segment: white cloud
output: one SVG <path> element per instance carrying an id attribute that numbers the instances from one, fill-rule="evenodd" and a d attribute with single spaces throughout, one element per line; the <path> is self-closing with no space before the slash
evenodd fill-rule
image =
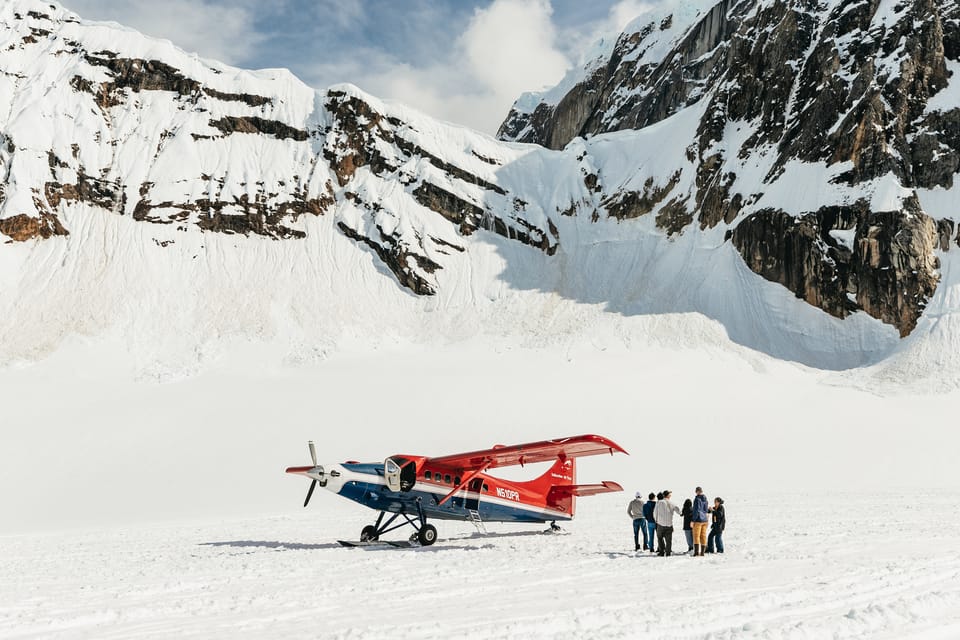
<path id="1" fill-rule="evenodd" d="M 641 0 L 622 0 L 611 7 L 607 24 L 607 30 L 619 32 L 631 21 L 638 16 L 649 11 L 654 7 L 653 3 Z"/>
<path id="2" fill-rule="evenodd" d="M 168 39 L 185 50 L 231 64 L 241 64 L 262 39 L 256 28 L 254 6 L 247 6 L 245 2 L 219 2 L 208 0 L 166 0 L 159 2 L 151 0 L 66 0 L 65 5 L 85 19 L 115 21 L 151 36 Z"/>
<path id="3" fill-rule="evenodd" d="M 400 101 L 442 119 L 467 125 L 493 134 L 507 113 L 513 101 L 524 91 L 544 88 L 560 80 L 570 63 L 557 45 L 550 3 L 546 0 L 494 0 L 488 7 L 476 10 L 464 31 L 442 59 L 411 62 L 398 62 L 384 53 L 368 49 L 361 52 L 352 52 L 349 60 L 343 59 L 317 65 L 315 76 L 319 78 L 330 77 L 331 70 L 337 68 L 339 76 L 378 96 Z M 429 37 L 430 28 L 439 26 L 425 23 L 424 37 Z"/>
<path id="4" fill-rule="evenodd" d="M 476 11 L 460 42 L 471 70 L 484 89 L 497 96 L 512 101 L 523 91 L 540 89 L 558 82 L 569 65 L 568 61 L 556 46 L 556 33 L 551 19 L 552 11 L 550 4 L 545 0 L 526 1 L 520 0 L 496 0 L 489 8 Z"/>

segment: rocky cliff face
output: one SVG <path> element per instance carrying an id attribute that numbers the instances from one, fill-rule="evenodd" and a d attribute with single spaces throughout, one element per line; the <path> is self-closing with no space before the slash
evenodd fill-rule
<path id="1" fill-rule="evenodd" d="M 580 72 L 580 81 L 561 98 L 527 96 L 514 108 L 500 130 L 500 138 L 562 148 L 575 138 L 672 124 L 684 110 L 696 112 L 695 134 L 678 128 L 673 143 L 684 147 L 687 161 L 648 168 L 655 176 L 641 188 L 621 188 L 606 200 L 608 215 L 654 215 L 660 228 L 671 234 L 721 227 L 753 271 L 790 289 L 800 298 L 840 318 L 860 309 L 897 327 L 903 336 L 911 331 L 939 280 L 937 252 L 949 249 L 956 213 L 937 195 L 952 189 L 960 161 L 960 99 L 954 74 L 960 67 L 960 8 L 957 3 L 928 0 L 890 1 L 723 0 L 705 8 L 680 1 L 657 15 L 636 20 L 618 40 L 607 57 Z"/>
<path id="2" fill-rule="evenodd" d="M 724 249 L 755 273 L 790 290 L 798 299 L 837 318 L 868 315 L 909 334 L 940 285 L 940 259 L 956 242 L 954 176 L 960 165 L 960 10 L 955 2 L 724 0 L 713 4 L 682 0 L 655 15 L 639 18 L 604 52 L 552 93 L 521 98 L 501 129 L 501 138 L 539 145 L 505 143 L 383 102 L 347 84 L 316 93 L 283 71 L 248 72 L 189 56 L 171 45 L 108 25 L 92 24 L 48 2 L 14 0 L 0 8 L 0 233 L 7 244 L 44 243 L 64 247 L 97 216 L 152 230 L 153 243 L 144 252 L 169 251 L 178 244 L 203 247 L 204 234 L 238 237 L 237 252 L 261 242 L 310 244 L 311 236 L 336 237 L 368 258 L 411 294 L 442 297 L 474 278 L 474 254 L 495 250 L 534 274 L 499 266 L 504 281 L 630 312 L 697 310 L 725 321 L 737 313 L 711 293 L 711 261 Z M 683 240 L 694 268 L 655 268 Z M 639 295 L 653 272 L 665 294 L 654 303 Z M 697 292 L 679 304 L 675 293 L 685 287 Z"/>

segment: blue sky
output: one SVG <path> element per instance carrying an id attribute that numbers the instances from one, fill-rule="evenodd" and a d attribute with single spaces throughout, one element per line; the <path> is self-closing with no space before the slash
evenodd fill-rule
<path id="1" fill-rule="evenodd" d="M 65 5 L 87 19 L 116 21 L 154 36 L 166 38 L 185 49 L 244 68 L 286 67 L 310 85 L 321 88 L 340 82 L 351 82 L 380 97 L 402 101 L 437 117 L 493 133 L 520 92 L 554 85 L 596 37 L 617 31 L 656 0 L 269 0 L 63 0 Z"/>

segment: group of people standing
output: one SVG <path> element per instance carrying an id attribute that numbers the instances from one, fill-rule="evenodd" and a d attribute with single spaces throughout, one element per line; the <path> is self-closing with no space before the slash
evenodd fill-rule
<path id="1" fill-rule="evenodd" d="M 675 506 L 671 500 L 672 492 L 668 490 L 656 494 L 650 493 L 646 502 L 638 491 L 628 507 L 628 514 L 633 520 L 635 551 L 648 550 L 660 556 L 672 556 L 672 546 L 674 515 L 680 515 L 683 519 L 683 528 L 688 546 L 687 553 L 702 557 L 705 553 L 724 552 L 722 535 L 725 527 L 725 511 L 722 498 L 716 496 L 711 507 L 701 487 L 696 487 L 694 499 L 685 499 L 682 509 Z M 641 548 L 640 538 L 641 532 L 643 541 Z"/>

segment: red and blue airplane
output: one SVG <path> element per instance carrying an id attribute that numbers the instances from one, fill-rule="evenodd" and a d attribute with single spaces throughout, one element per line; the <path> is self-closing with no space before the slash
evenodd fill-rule
<path id="1" fill-rule="evenodd" d="M 313 442 L 308 443 L 313 465 L 286 468 L 287 473 L 305 476 L 312 479 L 304 504 L 308 505 L 316 485 L 380 512 L 374 524 L 365 526 L 360 533 L 360 543 L 376 542 L 384 534 L 409 524 L 416 532 L 410 537 L 426 547 L 437 540 L 437 530 L 428 520 L 464 520 L 481 527 L 483 522 L 549 523 L 556 530 L 556 521 L 571 520 L 575 516 L 576 497 L 623 490 L 619 484 L 609 481 L 593 484 L 576 484 L 576 457 L 627 452 L 619 445 L 597 434 L 571 437 L 509 446 L 497 445 L 489 449 L 438 457 L 392 455 L 382 463 L 349 462 L 318 466 Z M 530 481 L 516 482 L 490 476 L 485 472 L 496 468 L 553 461 L 552 465 L 543 475 Z M 349 547 L 357 543 L 342 542 Z"/>

